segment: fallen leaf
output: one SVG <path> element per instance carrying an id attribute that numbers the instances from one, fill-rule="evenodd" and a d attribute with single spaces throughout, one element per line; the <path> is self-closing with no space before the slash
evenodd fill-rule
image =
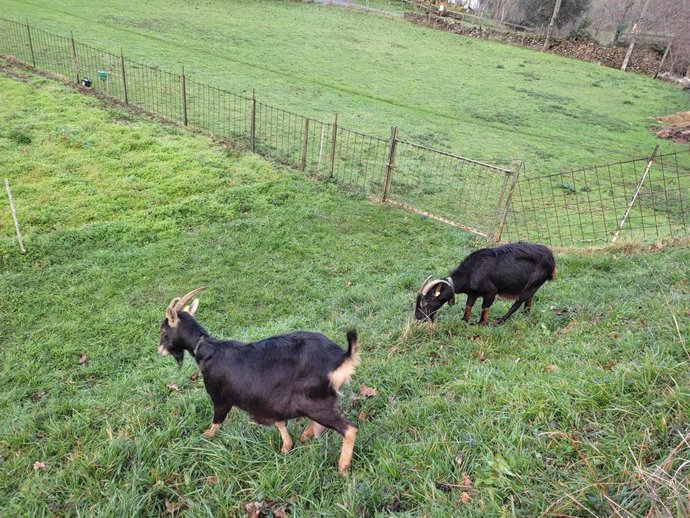
<path id="1" fill-rule="evenodd" d="M 217 477 L 212 475 L 207 477 L 206 478 L 205 480 L 207 484 L 212 485 L 216 484 L 217 482 Z"/>
<path id="2" fill-rule="evenodd" d="M 169 499 L 165 499 L 165 508 L 167 513 L 172 514 L 173 514 L 178 510 L 179 506 L 177 506 L 171 503 Z"/>
<path id="3" fill-rule="evenodd" d="M 194 381 L 198 379 L 198 375 L 199 375 L 198 371 L 194 371 L 190 376 L 190 380 Z"/>
<path id="4" fill-rule="evenodd" d="M 38 401 L 47 395 L 47 391 L 39 391 L 27 397 L 33 402 L 37 402 Z"/>
<path id="5" fill-rule="evenodd" d="M 250 518 L 259 518 L 261 510 L 263 507 L 263 502 L 253 502 L 245 505 L 245 511 Z"/>
<path id="6" fill-rule="evenodd" d="M 458 503 L 465 504 L 467 504 L 471 499 L 470 495 L 466 492 L 462 492 L 459 500 Z"/>
<path id="7" fill-rule="evenodd" d="M 369 387 L 363 384 L 362 384 L 359 392 L 361 396 L 368 397 L 372 397 L 377 395 L 377 389 L 372 387 Z"/>
<path id="8" fill-rule="evenodd" d="M 468 488 L 472 487 L 473 484 L 469 476 L 466 472 L 463 472 L 462 475 L 462 485 Z"/>
<path id="9" fill-rule="evenodd" d="M 274 518 L 287 518 L 286 505 L 281 506 L 272 510 Z"/>
<path id="10" fill-rule="evenodd" d="M 619 333 L 614 331 L 609 334 L 609 337 L 612 339 L 617 339 L 619 335 Z"/>
<path id="11" fill-rule="evenodd" d="M 171 391 L 179 391 L 179 387 L 174 383 L 168 383 L 170 384 L 166 384 L 166 388 L 167 388 Z"/>
<path id="12" fill-rule="evenodd" d="M 41 470 L 46 468 L 46 464 L 44 462 L 40 461 L 36 461 L 33 465 L 33 469 L 36 471 Z"/>
<path id="13" fill-rule="evenodd" d="M 368 415 L 364 410 L 360 411 L 360 412 L 358 416 L 358 420 L 359 422 L 363 422 L 367 419 Z"/>
<path id="14" fill-rule="evenodd" d="M 464 459 L 463 459 L 462 455 L 458 454 L 455 458 L 455 462 L 459 465 L 461 465 L 462 464 Z"/>
<path id="15" fill-rule="evenodd" d="M 453 485 L 443 481 L 441 481 L 436 483 L 436 487 L 440 490 L 444 492 L 451 492 L 453 489 Z"/>
<path id="16" fill-rule="evenodd" d="M 394 346 L 389 349 L 390 354 L 391 353 L 397 353 L 398 349 L 396 346 Z"/>
<path id="17" fill-rule="evenodd" d="M 89 360 L 88 359 L 87 355 L 81 355 L 78 361 L 79 363 L 79 364 L 83 365 L 87 364 Z"/>
<path id="18" fill-rule="evenodd" d="M 602 316 L 597 314 L 593 317 L 592 322 L 594 324 L 596 324 L 600 322 L 602 318 Z"/>
<path id="19" fill-rule="evenodd" d="M 353 285 L 352 281 L 347 281 L 347 287 L 351 287 Z"/>
<path id="20" fill-rule="evenodd" d="M 545 368 L 547 372 L 551 373 L 555 372 L 558 368 L 557 365 L 551 364 L 549 366 L 548 364 Z"/>

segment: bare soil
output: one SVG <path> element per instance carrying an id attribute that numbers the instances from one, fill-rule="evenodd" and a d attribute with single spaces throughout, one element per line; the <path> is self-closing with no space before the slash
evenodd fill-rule
<path id="1" fill-rule="evenodd" d="M 679 112 L 666 116 L 656 117 L 656 120 L 667 124 L 665 126 L 652 128 L 657 137 L 671 140 L 678 143 L 690 143 L 690 111 L 685 112 Z"/>

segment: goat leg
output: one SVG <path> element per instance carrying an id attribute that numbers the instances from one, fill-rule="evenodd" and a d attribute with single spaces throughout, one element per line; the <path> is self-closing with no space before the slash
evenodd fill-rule
<path id="1" fill-rule="evenodd" d="M 326 429 L 326 427 L 311 419 L 300 436 L 300 441 L 304 443 L 313 438 L 318 438 Z"/>
<path id="2" fill-rule="evenodd" d="M 282 453 L 287 454 L 291 450 L 293 446 L 293 442 L 288 432 L 287 427 L 285 421 L 278 421 L 274 423 L 280 433 L 282 441 L 281 450 Z"/>

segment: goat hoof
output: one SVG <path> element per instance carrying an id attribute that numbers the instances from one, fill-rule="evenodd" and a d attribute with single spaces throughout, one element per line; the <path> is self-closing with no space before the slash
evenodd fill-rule
<path id="1" fill-rule="evenodd" d="M 284 444 L 282 445 L 280 450 L 282 454 L 288 454 L 291 450 L 293 448 L 293 444 L 291 443 L 287 444 Z"/>

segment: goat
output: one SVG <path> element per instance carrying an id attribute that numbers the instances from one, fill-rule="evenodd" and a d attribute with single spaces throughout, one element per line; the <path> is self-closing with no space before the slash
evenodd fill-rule
<path id="1" fill-rule="evenodd" d="M 497 320 L 495 324 L 501 324 L 513 315 L 524 302 L 527 312 L 532 307 L 534 293 L 548 280 L 555 278 L 556 265 L 552 252 L 543 245 L 519 242 L 476 251 L 467 256 L 457 268 L 447 278 L 425 282 L 417 296 L 415 308 L 415 318 L 419 321 L 433 321 L 437 312 L 443 304 L 455 305 L 455 294 L 463 293 L 468 295 L 463 320 L 469 322 L 472 308 L 477 298 L 482 297 L 482 312 L 479 324 L 485 326 L 488 322 L 488 312 L 497 295 L 503 298 L 515 301 L 506 314 Z"/>
<path id="2" fill-rule="evenodd" d="M 166 309 L 166 316 L 160 326 L 160 340 L 157 351 L 163 356 L 172 355 L 181 366 L 185 350 L 196 360 L 207 392 L 214 406 L 212 425 L 203 434 L 209 438 L 214 437 L 233 405 L 245 411 L 259 424 L 276 426 L 282 438 L 281 452 L 288 453 L 294 445 L 286 426 L 288 419 L 305 416 L 311 420 L 299 438 L 303 442 L 318 436 L 327 428 L 333 429 L 344 437 L 338 465 L 339 473 L 344 476 L 351 462 L 357 428 L 340 414 L 337 408 L 341 388 L 349 379 L 359 361 L 359 347 L 356 330 L 347 331 L 348 348 L 347 352 L 321 334 L 302 331 L 293 332 L 250 343 L 214 338 L 193 318 L 200 302 L 196 298 L 188 308 L 183 306 L 207 287 L 200 287 L 181 297 L 174 298 Z"/>

